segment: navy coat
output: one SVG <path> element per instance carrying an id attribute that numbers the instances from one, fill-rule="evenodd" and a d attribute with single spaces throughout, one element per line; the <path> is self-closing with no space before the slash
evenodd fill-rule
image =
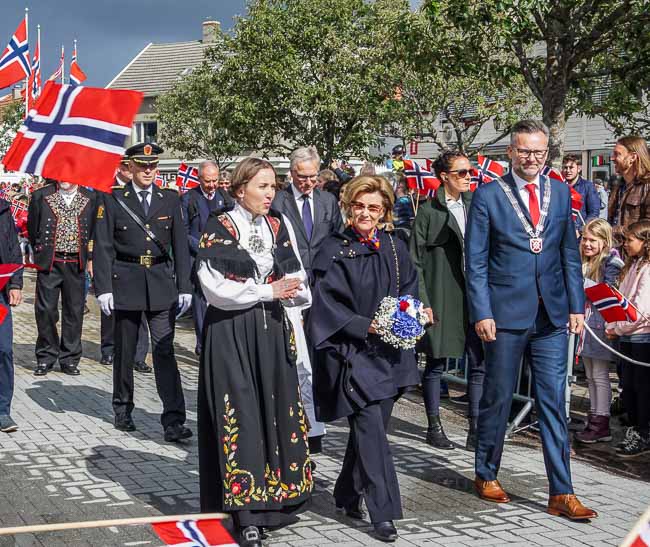
<path id="1" fill-rule="evenodd" d="M 16 227 L 12 216 L 9 202 L 0 198 L 0 240 L 3 244 L 0 244 L 0 263 L 5 264 L 22 264 L 22 254 L 20 249 Z M 22 269 L 12 275 L 4 290 L 7 291 L 11 289 L 22 289 L 23 285 L 23 271 Z"/>
<path id="2" fill-rule="evenodd" d="M 181 205 L 183 209 L 185 225 L 188 235 L 188 242 L 191 256 L 194 257 L 198 254 L 198 245 L 205 228 L 210 213 L 214 210 L 219 210 L 233 205 L 234 201 L 232 197 L 221 190 L 217 190 L 212 202 L 208 201 L 203 194 L 200 187 L 194 187 L 181 196 Z"/>
<path id="3" fill-rule="evenodd" d="M 500 185 L 496 182 L 480 186 L 474 193 L 469 213 L 465 239 L 466 281 L 471 323 L 492 317 L 499 329 L 527 329 L 534 324 L 541 298 L 552 324 L 559 328 L 567 324 L 570 314 L 584 314 L 584 295 L 581 262 L 571 210 L 570 188 L 565 184 L 540 175 L 540 209 L 542 205 L 544 193 L 551 184 L 551 202 L 543 233 L 543 251 L 537 255 L 530 251 L 529 237 Z M 503 179 L 511 188 L 528 220 L 530 216 L 527 208 L 521 200 L 512 176 L 509 172 Z"/>
<path id="4" fill-rule="evenodd" d="M 379 232 L 380 250 L 371 250 L 359 242 L 349 228 L 342 234 L 333 234 L 325 240 L 313 264 L 315 284 L 312 290 L 313 301 L 308 323 L 308 332 L 315 349 L 315 356 L 312 365 L 316 419 L 327 422 L 352 414 L 369 403 L 395 397 L 406 388 L 419 383 L 415 352 L 395 349 L 381 341 L 377 335 L 367 333 L 369 326 L 383 298 L 387 296 L 410 295 L 418 297 L 417 275 L 405 243 L 396 236 L 392 236 L 398 258 L 400 283 L 398 292 L 396 263 L 389 234 Z"/>

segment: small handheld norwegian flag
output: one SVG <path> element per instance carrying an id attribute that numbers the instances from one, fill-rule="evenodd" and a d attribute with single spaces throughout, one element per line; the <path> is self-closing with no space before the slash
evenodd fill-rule
<path id="1" fill-rule="evenodd" d="M 593 305 L 599 311 L 606 322 L 626 321 L 635 322 L 638 317 L 637 308 L 632 304 L 619 292 L 604 282 L 585 287 L 585 293 L 587 297 Z"/>
<path id="2" fill-rule="evenodd" d="M 176 186 L 182 195 L 192 188 L 199 186 L 198 168 L 189 166 L 186 163 L 182 162 L 179 167 L 176 179 Z"/>
<path id="3" fill-rule="evenodd" d="M 414 160 L 404 160 L 404 174 L 408 188 L 417 190 L 420 195 L 424 197 L 432 197 L 441 184 L 440 180 L 432 173 L 428 171 L 422 170 L 418 163 Z"/>
<path id="4" fill-rule="evenodd" d="M 220 520 L 216 519 L 206 519 L 204 520 L 188 520 L 157 523 L 152 524 L 154 531 L 163 542 L 168 545 L 175 545 L 181 547 L 207 547 L 218 546 L 237 547 L 237 543 L 233 539 L 225 528 Z"/>

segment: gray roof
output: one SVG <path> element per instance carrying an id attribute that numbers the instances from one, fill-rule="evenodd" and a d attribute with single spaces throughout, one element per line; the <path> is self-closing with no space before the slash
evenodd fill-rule
<path id="1" fill-rule="evenodd" d="M 175 82 L 190 69 L 194 68 L 201 64 L 205 49 L 215 43 L 205 43 L 197 39 L 196 41 L 181 42 L 162 44 L 149 44 L 105 87 L 113 89 L 129 89 L 141 91 L 147 96 L 156 96 L 169 91 Z"/>

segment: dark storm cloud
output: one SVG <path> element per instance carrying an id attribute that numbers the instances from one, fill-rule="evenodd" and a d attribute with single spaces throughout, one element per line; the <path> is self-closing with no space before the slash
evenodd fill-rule
<path id="1" fill-rule="evenodd" d="M 67 74 L 74 39 L 78 39 L 79 63 L 88 76 L 87 85 L 104 86 L 149 42 L 160 43 L 201 39 L 201 22 L 207 19 L 220 20 L 223 28 L 231 28 L 233 16 L 245 14 L 245 0 L 33 0 L 26 4 L 11 0 L 0 0 L 0 48 L 4 48 L 23 15 L 25 6 L 29 8 L 30 52 L 34 49 L 36 41 L 36 25 L 41 24 L 41 66 L 44 79 L 50 76 L 58 64 L 61 44 L 65 46 Z"/>

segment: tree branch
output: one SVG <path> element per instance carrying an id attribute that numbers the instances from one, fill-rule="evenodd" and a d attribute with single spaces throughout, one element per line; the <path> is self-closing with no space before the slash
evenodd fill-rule
<path id="1" fill-rule="evenodd" d="M 530 64 L 522 43 L 518 40 L 514 40 L 512 43 L 512 47 L 514 52 L 517 57 L 524 77 L 533 94 L 541 103 L 543 100 L 543 93 L 541 83 L 534 73 Z"/>

